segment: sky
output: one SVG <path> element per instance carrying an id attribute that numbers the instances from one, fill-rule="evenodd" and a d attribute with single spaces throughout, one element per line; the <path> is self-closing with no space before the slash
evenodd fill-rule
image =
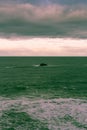
<path id="1" fill-rule="evenodd" d="M 87 40 L 87 0 L 0 0 L 0 56 L 87 56 L 87 44 L 86 46 Z"/>

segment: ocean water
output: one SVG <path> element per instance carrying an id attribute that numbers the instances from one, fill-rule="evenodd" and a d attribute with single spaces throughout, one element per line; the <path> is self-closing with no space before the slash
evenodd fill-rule
<path id="1" fill-rule="evenodd" d="M 0 130 L 19 130 L 17 129 L 26 130 L 87 130 L 87 57 L 0 57 Z M 40 66 L 40 63 L 45 63 L 48 65 L 46 66 Z"/>

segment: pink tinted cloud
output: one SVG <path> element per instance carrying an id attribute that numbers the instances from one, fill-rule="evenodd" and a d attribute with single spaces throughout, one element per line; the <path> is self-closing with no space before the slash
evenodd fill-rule
<path id="1" fill-rule="evenodd" d="M 87 40 L 83 40 L 75 39 L 77 40 L 69 39 L 58 39 L 54 38 L 56 39 L 48 38 L 31 38 L 33 39 L 21 40 L 15 41 L 9 40 L 5 40 L 1 39 L 0 42 L 0 55 L 7 56 L 15 56 L 13 55 L 18 56 L 16 55 L 21 56 L 87 56 Z M 37 40 L 37 44 L 36 42 Z"/>

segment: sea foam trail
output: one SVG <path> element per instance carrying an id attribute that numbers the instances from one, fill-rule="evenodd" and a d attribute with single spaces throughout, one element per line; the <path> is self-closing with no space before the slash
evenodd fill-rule
<path id="1" fill-rule="evenodd" d="M 21 99 L 17 99 L 13 100 L 4 98 L 0 98 L 0 115 L 2 115 L 3 111 L 13 109 L 15 109 L 21 112 L 25 112 L 32 117 L 32 118 L 37 119 L 43 122 L 46 122 L 49 129 L 50 130 L 87 130 L 87 100 L 73 99 L 61 99 L 63 98 L 58 99 L 54 99 L 44 100 L 46 99 L 31 100 L 27 98 L 23 98 L 23 96 Z"/>

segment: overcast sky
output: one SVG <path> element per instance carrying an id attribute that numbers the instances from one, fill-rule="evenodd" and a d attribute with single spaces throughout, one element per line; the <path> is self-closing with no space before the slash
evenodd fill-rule
<path id="1" fill-rule="evenodd" d="M 86 50 L 87 48 L 86 43 L 87 45 L 87 0 L 0 0 L 0 55 L 8 55 L 26 55 L 33 56 L 46 55 L 53 56 L 57 55 L 58 56 L 62 55 L 73 56 L 87 56 Z"/>

